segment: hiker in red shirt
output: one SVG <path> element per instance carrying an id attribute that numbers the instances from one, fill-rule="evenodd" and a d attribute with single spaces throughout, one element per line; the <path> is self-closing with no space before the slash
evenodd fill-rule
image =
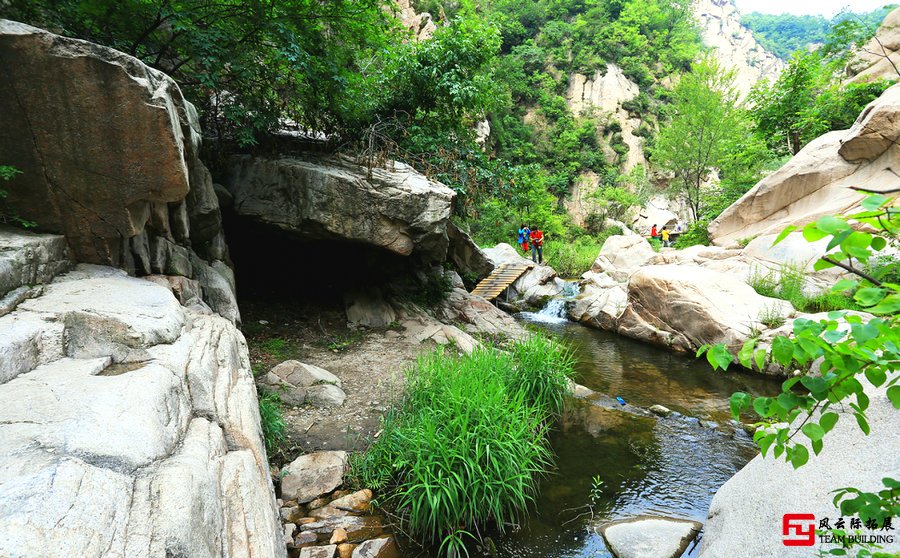
<path id="1" fill-rule="evenodd" d="M 653 224 L 651 229 L 650 234 L 651 239 L 657 239 L 659 235 L 658 236 L 657 225 Z"/>
<path id="2" fill-rule="evenodd" d="M 530 237 L 533 261 L 542 265 L 542 248 L 544 237 L 544 235 L 539 226 L 535 226 L 530 233 Z"/>

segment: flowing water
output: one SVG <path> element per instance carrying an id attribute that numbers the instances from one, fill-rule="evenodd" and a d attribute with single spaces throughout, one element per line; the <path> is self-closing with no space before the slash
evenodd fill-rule
<path id="1" fill-rule="evenodd" d="M 678 355 L 607 332 L 589 329 L 561 318 L 557 299 L 539 313 L 518 316 L 570 342 L 578 355 L 577 382 L 601 394 L 620 398 L 640 408 L 659 403 L 685 416 L 666 418 L 644 417 L 583 402 L 573 404 L 550 439 L 557 456 L 557 470 L 544 481 L 535 509 L 515 532 L 493 536 L 498 556 L 547 558 L 611 556 L 595 529 L 606 521 L 642 515 L 656 515 L 694 519 L 703 522 L 714 492 L 758 452 L 747 434 L 730 426 L 728 398 L 735 391 L 754 393 L 772 392 L 779 385 L 771 380 L 747 374 L 715 372 L 702 361 Z M 594 477 L 602 480 L 601 491 L 592 501 L 591 492 Z M 698 551 L 693 547 L 684 556 L 694 556 Z"/>

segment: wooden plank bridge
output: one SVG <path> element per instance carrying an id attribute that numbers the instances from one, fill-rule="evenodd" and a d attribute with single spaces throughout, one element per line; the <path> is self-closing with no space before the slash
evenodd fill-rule
<path id="1" fill-rule="evenodd" d="M 515 281 L 520 277 L 528 270 L 534 267 L 535 263 L 527 263 L 501 264 L 490 275 L 477 284 L 471 294 L 483 297 L 487 300 L 492 300 L 498 296 Z"/>

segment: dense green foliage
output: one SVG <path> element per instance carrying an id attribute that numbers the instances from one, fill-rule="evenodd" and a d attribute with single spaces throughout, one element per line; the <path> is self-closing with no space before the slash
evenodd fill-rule
<path id="1" fill-rule="evenodd" d="M 871 36 L 867 18 L 846 19 L 829 32 L 821 52 L 794 57 L 786 74 L 774 84 L 763 84 L 753 93 L 750 113 L 736 102 L 729 75 L 705 57 L 688 0 L 487 0 L 419 0 L 414 6 L 430 11 L 439 24 L 430 38 L 418 41 L 398 22 L 392 0 L 288 1 L 176 0 L 11 0 L 0 5 L 0 15 L 118 48 L 173 76 L 201 111 L 205 132 L 221 141 L 206 143 L 211 152 L 251 145 L 285 125 L 327 140 L 329 147 L 352 152 L 373 166 L 387 159 L 401 159 L 457 191 L 454 219 L 482 245 L 513 241 L 520 222 L 542 227 L 548 237 L 547 251 L 573 274 L 608 234 L 607 218 L 627 222 L 650 196 L 661 193 L 687 201 L 697 222 L 709 222 L 758 181 L 762 170 L 825 131 L 846 127 L 888 84 L 840 85 L 839 70 L 848 48 Z M 570 108 L 570 83 L 578 73 L 591 79 L 611 70 L 613 63 L 641 88 L 637 96 L 621 105 L 622 115 L 605 113 L 595 107 L 576 115 Z M 591 198 L 597 209 L 577 228 L 562 203 L 579 181 L 600 186 Z M 627 125 L 644 143 L 649 165 L 623 173 L 629 152 Z M 679 238 L 679 246 L 705 241 L 699 226 Z M 477 143 L 476 123 L 488 120 L 491 132 L 484 145 Z"/>
<path id="2" fill-rule="evenodd" d="M 864 211 L 845 217 L 826 216 L 803 227 L 803 235 L 809 242 L 829 238 L 829 252 L 816 263 L 816 270 L 840 266 L 857 278 L 840 280 L 833 288 L 834 293 L 851 293 L 855 303 L 874 316 L 870 318 L 841 311 L 830 312 L 826 319 L 815 321 L 801 317 L 793 321 L 793 335 L 774 336 L 769 350 L 756 348 L 757 340 L 749 340 L 736 356 L 743 366 L 762 368 L 769 359 L 793 373 L 783 384 L 781 393 L 774 397 L 751 398 L 747 393 L 735 393 L 730 400 L 735 418 L 751 408 L 762 419 L 754 438 L 765 455 L 771 450 L 775 458 L 783 457 L 797 469 L 810 459 L 808 445 L 817 456 L 823 449 L 825 437 L 843 416 L 835 411 L 844 407 L 850 411 L 861 431 L 868 436 L 871 430 L 866 416 L 872 387 L 882 387 L 894 408 L 900 407 L 900 284 L 883 281 L 862 269 L 888 247 L 896 250 L 900 242 L 900 212 L 895 205 L 898 200 L 871 194 L 862 204 Z M 900 507 L 897 479 L 884 478 L 886 489 L 876 494 L 866 494 L 852 488 L 838 489 L 835 500 L 844 515 L 858 514 L 863 521 L 895 516 Z M 734 358 L 723 345 L 700 348 L 714 367 L 727 369 Z M 896 260 L 882 275 L 895 275 L 900 264 Z M 868 225 L 874 233 L 854 229 L 850 222 Z M 779 237 L 779 242 L 797 227 L 789 227 Z M 810 441 L 801 444 L 796 438 L 800 433 Z"/>
<path id="3" fill-rule="evenodd" d="M 841 60 L 828 58 L 821 52 L 795 54 L 784 71 L 774 84 L 762 82 L 755 88 L 751 96 L 753 107 L 751 111 L 759 133 L 768 140 L 769 147 L 775 152 L 795 154 L 807 143 L 828 131 L 848 128 L 855 120 L 865 105 L 879 96 L 891 83 L 883 80 L 870 82 L 842 84 L 839 72 Z"/>
<path id="4" fill-rule="evenodd" d="M 822 16 L 783 14 L 778 15 L 772 14 L 751 13 L 741 16 L 741 22 L 750 29 L 759 43 L 766 49 L 784 60 L 788 60 L 796 51 L 806 51 L 813 47 L 824 44 L 828 39 L 831 31 L 834 26 L 850 19 L 856 19 L 868 27 L 876 28 L 884 18 L 896 5 L 894 4 L 863 14 L 841 13 L 831 19 Z"/>
<path id="5" fill-rule="evenodd" d="M 351 473 L 362 485 L 384 490 L 381 504 L 394 510 L 402 519 L 407 532 L 427 542 L 438 544 L 449 555 L 466 553 L 464 543 L 472 539 L 490 522 L 502 529 L 520 518 L 537 493 L 537 478 L 553 464 L 546 437 L 549 420 L 560 411 L 568 377 L 574 364 L 568 350 L 540 336 L 515 343 L 509 352 L 482 348 L 468 356 L 454 357 L 440 351 L 421 357 L 415 367 L 409 371 L 403 401 L 384 418 L 382 433 L 367 452 L 353 461 Z"/>
<path id="6" fill-rule="evenodd" d="M 662 168 L 674 174 L 675 179 L 672 185 L 688 203 L 695 221 L 704 215 L 703 199 L 704 185 L 713 170 L 723 167 L 725 161 L 731 157 L 729 150 L 731 139 L 742 126 L 741 115 L 737 105 L 737 94 L 733 87 L 733 74 L 722 69 L 710 56 L 695 63 L 691 72 L 681 78 L 672 94 L 671 121 L 661 130 L 652 154 L 654 161 Z"/>

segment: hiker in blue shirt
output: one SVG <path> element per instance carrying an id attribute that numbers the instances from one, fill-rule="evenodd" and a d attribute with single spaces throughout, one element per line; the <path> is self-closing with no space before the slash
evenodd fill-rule
<path id="1" fill-rule="evenodd" d="M 520 246 L 527 255 L 529 248 L 529 240 L 531 231 L 527 225 L 522 224 L 520 229 L 518 231 L 518 242 Z"/>

